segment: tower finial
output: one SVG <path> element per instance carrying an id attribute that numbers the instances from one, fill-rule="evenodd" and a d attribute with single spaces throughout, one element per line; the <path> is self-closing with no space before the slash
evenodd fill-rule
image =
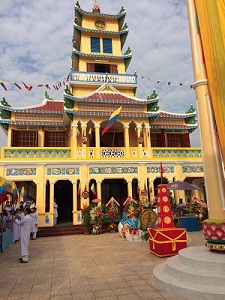
<path id="1" fill-rule="evenodd" d="M 92 0 L 93 8 L 93 13 L 100 13 L 100 7 L 99 7 L 101 0 Z"/>

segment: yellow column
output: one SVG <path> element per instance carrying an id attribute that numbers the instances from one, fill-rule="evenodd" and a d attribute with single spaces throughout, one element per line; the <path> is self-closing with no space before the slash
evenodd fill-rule
<path id="1" fill-rule="evenodd" d="M 82 149 L 83 155 L 83 159 L 86 159 L 87 155 L 86 147 L 87 147 L 86 143 L 83 143 L 82 141 Z M 85 137 L 86 137 L 86 129 L 87 125 L 83 125 L 81 126 L 82 128 L 82 138 Z"/>
<path id="2" fill-rule="evenodd" d="M 129 146 L 130 148 L 129 137 L 129 126 L 125 125 L 127 126 L 124 126 L 124 132 L 125 144 L 126 156 L 125 154 L 126 159 L 129 159 L 130 157 L 130 150 Z"/>
<path id="3" fill-rule="evenodd" d="M 95 138 L 96 154 L 96 159 L 100 159 L 101 155 L 100 157 L 100 125 L 95 125 Z"/>
<path id="4" fill-rule="evenodd" d="M 216 136 L 215 124 L 211 105 L 211 101 L 208 89 L 207 77 L 203 60 L 202 52 L 201 41 L 196 24 L 196 12 L 193 0 L 187 0 L 188 11 L 192 50 L 194 77 L 195 82 L 193 86 L 196 94 L 200 136 L 202 148 L 203 161 L 204 167 L 204 174 L 209 216 L 210 219 L 225 219 L 225 189 L 224 178 L 220 153 L 219 151 L 218 140 Z"/>
<path id="5" fill-rule="evenodd" d="M 77 128 L 78 126 L 74 124 L 72 124 L 71 133 L 71 141 L 70 139 L 71 144 L 73 159 L 76 159 L 77 157 L 77 140 L 76 136 Z"/>
<path id="6" fill-rule="evenodd" d="M 101 181 L 98 181 L 97 184 L 97 195 L 98 199 L 102 199 L 101 188 Z"/>
<path id="7" fill-rule="evenodd" d="M 132 181 L 131 180 L 127 180 L 127 186 L 128 196 L 132 197 Z"/>
<path id="8" fill-rule="evenodd" d="M 77 219 L 77 180 L 73 182 L 72 181 L 73 187 L 73 213 L 72 211 L 73 215 L 73 222 L 74 226 L 76 224 L 78 224 Z"/>
<path id="9" fill-rule="evenodd" d="M 53 226 L 54 224 L 54 188 L 55 182 L 51 181 L 50 182 L 50 225 Z"/>
<path id="10" fill-rule="evenodd" d="M 38 131 L 38 147 L 44 147 L 44 132 L 42 126 Z"/>
<path id="11" fill-rule="evenodd" d="M 7 147 L 11 147 L 12 134 L 12 130 L 9 128 L 8 132 L 7 143 Z"/>
<path id="12" fill-rule="evenodd" d="M 142 144 L 139 144 L 138 142 L 138 157 L 141 158 L 142 158 L 143 154 L 142 156 Z M 138 138 L 139 136 L 140 138 L 141 127 L 137 127 L 137 140 Z"/>
<path id="13" fill-rule="evenodd" d="M 44 181 L 45 175 L 45 163 L 37 163 L 37 176 L 38 180 L 36 182 L 36 200 L 37 210 L 39 214 L 39 220 L 40 226 L 44 225 L 45 219 L 45 196 L 46 182 Z"/>

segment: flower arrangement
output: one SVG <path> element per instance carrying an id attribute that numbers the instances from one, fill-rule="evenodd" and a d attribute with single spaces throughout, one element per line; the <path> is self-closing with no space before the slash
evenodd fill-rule
<path id="1" fill-rule="evenodd" d="M 93 224 L 92 234 L 98 234 L 102 233 L 102 222 L 103 214 L 101 206 L 93 206 L 90 211 L 90 214 L 91 218 L 94 223 Z"/>
<path id="2" fill-rule="evenodd" d="M 129 200 L 129 196 L 126 201 L 124 203 L 124 207 L 123 209 L 126 213 L 129 218 L 130 215 L 134 215 L 139 216 L 140 214 L 141 207 L 139 203 L 135 200 L 131 198 Z"/>
<path id="3" fill-rule="evenodd" d="M 194 197 L 190 204 L 190 209 L 193 214 L 197 214 L 201 220 L 202 218 L 203 220 L 208 218 L 208 215 L 207 204 L 201 200 L 200 200 L 196 197 Z"/>
<path id="4" fill-rule="evenodd" d="M 112 196 L 111 199 L 107 202 L 106 207 L 106 212 L 105 214 L 107 218 L 108 218 L 110 222 L 109 224 L 109 228 L 110 232 L 115 232 L 115 224 L 114 222 L 115 218 L 119 216 L 119 212 L 118 208 L 120 205 Z"/>
<path id="5" fill-rule="evenodd" d="M 82 209 L 81 210 L 82 223 L 81 224 L 83 228 L 90 228 L 91 224 L 90 206 L 88 205 L 84 205 Z"/>

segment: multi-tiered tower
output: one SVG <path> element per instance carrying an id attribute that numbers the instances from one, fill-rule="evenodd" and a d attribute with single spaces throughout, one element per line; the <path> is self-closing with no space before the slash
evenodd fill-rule
<path id="1" fill-rule="evenodd" d="M 196 113 L 192 106 L 185 114 L 177 114 L 161 111 L 159 107 L 159 99 L 155 90 L 145 99 L 140 99 L 135 96 L 137 85 L 137 75 L 125 73 L 132 58 L 132 53 L 129 47 L 124 49 L 124 45 L 128 32 L 128 26 L 125 22 L 126 11 L 123 7 L 118 14 L 113 15 L 101 13 L 100 8 L 96 5 L 91 12 L 84 11 L 77 2 L 75 6 L 75 13 L 72 58 L 72 65 L 69 81 L 64 94 L 64 101 L 52 100 L 46 92 L 43 104 L 33 107 L 13 108 L 4 100 L 1 106 L 1 117 L 0 122 L 8 136 L 8 147 L 3 148 L 0 168 L 1 174 L 16 182 L 19 187 L 24 186 L 28 195 L 36 199 L 39 214 L 40 226 L 53 225 L 53 201 L 57 200 L 59 208 L 59 220 L 73 220 L 73 224 L 80 224 L 80 210 L 83 204 L 97 197 L 104 203 L 112 196 L 121 203 L 129 196 L 138 199 L 140 190 L 147 195 L 147 201 L 153 200 L 157 185 L 161 182 L 160 175 L 160 161 L 164 167 L 164 181 L 171 181 L 175 178 L 181 180 L 186 179 L 190 182 L 203 179 L 203 170 L 200 148 L 190 148 L 189 134 L 197 127 L 195 118 Z M 114 124 L 102 135 L 104 129 L 111 115 L 121 107 L 120 113 Z M 179 195 L 184 197 L 184 191 Z"/>

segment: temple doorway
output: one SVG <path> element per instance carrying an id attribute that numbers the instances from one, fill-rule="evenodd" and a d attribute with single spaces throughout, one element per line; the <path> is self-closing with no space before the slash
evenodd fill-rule
<path id="1" fill-rule="evenodd" d="M 73 188 L 72 183 L 68 180 L 59 180 L 55 183 L 54 188 L 54 199 L 55 199 L 58 206 L 58 216 L 57 225 L 61 225 L 71 223 L 73 220 L 73 213 L 72 215 L 73 207 Z"/>
<path id="2" fill-rule="evenodd" d="M 106 204 L 111 197 L 114 197 L 120 204 L 120 212 L 122 208 L 122 203 L 125 201 L 128 196 L 127 191 L 127 184 L 126 180 L 122 179 L 104 179 L 101 185 L 102 204 Z"/>

